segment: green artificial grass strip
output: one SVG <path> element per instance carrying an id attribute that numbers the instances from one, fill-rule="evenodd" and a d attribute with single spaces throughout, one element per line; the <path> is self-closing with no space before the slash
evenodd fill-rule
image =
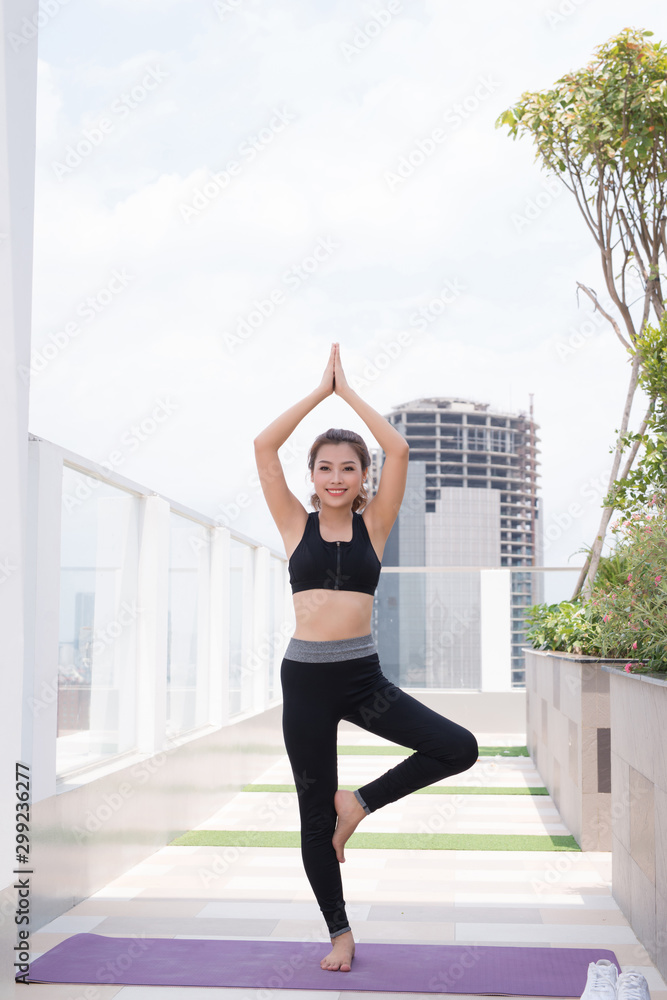
<path id="1" fill-rule="evenodd" d="M 378 746 L 340 745 L 336 748 L 338 755 L 398 755 L 405 756 L 413 753 L 413 749 L 397 745 Z M 506 747 L 479 747 L 479 756 L 504 756 L 508 757 L 529 756 L 527 748 L 518 746 Z"/>
<path id="2" fill-rule="evenodd" d="M 573 836 L 467 834 L 371 833 L 355 832 L 347 842 L 347 847 L 366 849 L 450 850 L 533 851 L 581 851 Z M 220 846 L 300 848 L 300 833 L 296 831 L 239 831 L 195 830 L 173 840 L 169 846 Z"/>
<path id="3" fill-rule="evenodd" d="M 428 786 L 411 793 L 415 794 L 462 794 L 485 795 L 529 795 L 533 796 L 548 795 L 548 788 L 539 786 L 531 787 L 488 787 L 466 786 Z M 247 784 L 240 790 L 244 792 L 296 792 L 296 786 L 292 784 Z M 339 789 L 354 790 L 360 786 L 357 785 L 339 785 Z"/>

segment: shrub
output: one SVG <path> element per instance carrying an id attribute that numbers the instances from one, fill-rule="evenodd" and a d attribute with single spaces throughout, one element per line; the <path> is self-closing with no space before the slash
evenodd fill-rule
<path id="1" fill-rule="evenodd" d="M 615 550 L 601 561 L 589 600 L 562 601 L 558 604 L 533 606 L 526 614 L 527 629 L 526 635 L 534 648 L 555 650 L 605 658 L 623 658 L 635 664 L 635 669 L 667 672 L 667 510 L 653 501 L 648 508 L 614 524 L 611 529 L 617 536 Z"/>

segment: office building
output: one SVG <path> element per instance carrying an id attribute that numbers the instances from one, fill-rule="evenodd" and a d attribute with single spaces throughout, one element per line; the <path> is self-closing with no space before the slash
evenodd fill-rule
<path id="1" fill-rule="evenodd" d="M 410 444 L 410 460 L 404 501 L 384 551 L 383 567 L 423 567 L 423 572 L 386 573 L 375 611 L 374 625 L 382 657 L 396 682 L 417 686 L 472 689 L 484 688 L 484 672 L 501 690 L 525 685 L 522 647 L 525 642 L 524 614 L 527 607 L 542 600 L 542 574 L 520 570 L 542 565 L 540 499 L 537 495 L 537 427 L 531 415 L 492 411 L 488 404 L 452 397 L 435 397 L 403 403 L 385 416 Z M 511 610 L 509 625 L 510 663 L 494 652 L 493 620 L 487 617 L 482 629 L 482 614 L 486 591 L 497 599 L 505 579 Z M 372 454 L 371 479 L 374 492 L 381 476 L 384 453 L 377 449 Z M 434 572 L 431 567 L 448 567 L 447 571 Z M 497 632 L 499 648 L 505 639 Z M 486 572 L 505 569 L 504 574 Z"/>

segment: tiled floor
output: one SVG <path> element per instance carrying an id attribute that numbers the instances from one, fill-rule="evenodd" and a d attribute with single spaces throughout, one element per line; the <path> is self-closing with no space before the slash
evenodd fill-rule
<path id="1" fill-rule="evenodd" d="M 347 848 L 343 876 L 348 912 L 357 942 L 417 942 L 597 948 L 613 949 L 622 968 L 637 968 L 646 975 L 653 1000 L 667 1000 L 667 987 L 610 895 L 611 855 L 606 853 L 368 850 Z M 32 935 L 33 958 L 74 933 L 89 931 L 106 935 L 322 941 L 322 955 L 329 949 L 326 929 L 304 873 L 298 849 L 226 847 L 166 847 Z M 364 819 L 362 828 L 369 831 L 498 832 L 530 834 L 568 834 L 549 796 L 449 795 L 412 795 Z M 325 991 L 119 986 L 30 985 L 36 1000 L 209 1000 L 218 997 L 228 1000 L 366 1000 L 373 994 L 342 991 L 333 985 Z M 243 792 L 200 828 L 298 830 L 295 792 Z M 483 758 L 467 772 L 449 780 L 449 784 L 504 787 L 539 786 L 543 783 L 528 758 Z M 340 784 L 361 784 L 397 763 L 399 757 L 343 754 L 339 759 Z M 292 783 L 286 757 L 256 780 L 262 784 Z M 338 735 L 341 745 L 369 743 L 368 733 L 343 724 Z M 481 745 L 510 745 L 524 742 L 523 736 L 483 735 Z M 439 994 L 382 994 L 402 1000 Z"/>

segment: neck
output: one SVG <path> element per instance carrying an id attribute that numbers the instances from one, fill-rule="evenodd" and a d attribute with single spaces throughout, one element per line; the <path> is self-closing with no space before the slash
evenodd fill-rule
<path id="1" fill-rule="evenodd" d="M 335 509 L 321 507 L 318 513 L 318 517 L 321 521 L 323 513 L 325 524 L 335 527 L 349 524 L 352 514 L 351 507 Z"/>

